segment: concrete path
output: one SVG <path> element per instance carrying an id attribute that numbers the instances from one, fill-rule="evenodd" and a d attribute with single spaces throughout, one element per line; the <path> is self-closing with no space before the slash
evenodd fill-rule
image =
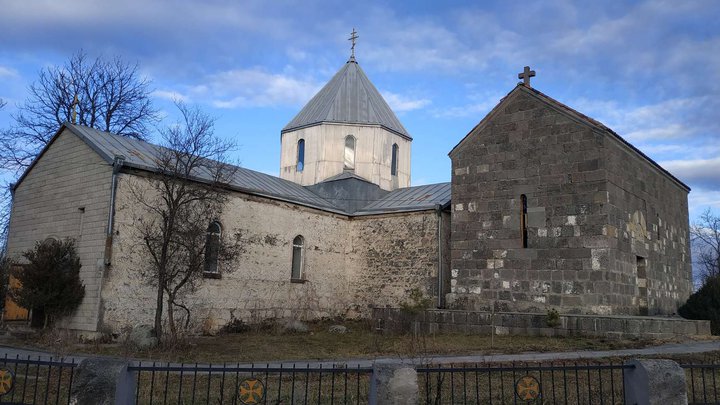
<path id="1" fill-rule="evenodd" d="M 354 368 L 359 367 L 371 367 L 376 361 L 402 361 L 414 364 L 458 364 L 467 363 L 555 361 L 567 361 L 615 357 L 646 356 L 660 356 L 676 354 L 690 354 L 711 352 L 720 350 L 720 341 L 702 341 L 659 345 L 640 349 L 628 349 L 601 351 L 576 351 L 543 353 L 537 352 L 531 352 L 514 354 L 474 355 L 432 355 L 412 358 L 392 357 L 381 357 L 370 359 L 354 359 L 325 361 L 311 360 L 301 361 L 301 360 L 262 362 L 256 362 L 252 364 L 256 367 L 290 367 L 294 365 L 299 368 L 316 367 L 330 368 L 334 365 L 341 365 Z M 58 356 L 47 352 L 6 346 L 0 346 L 0 358 L 16 358 L 16 357 L 49 360 L 50 358 L 57 359 Z M 89 355 L 65 355 L 65 360 L 79 362 Z M 136 363 L 142 361 L 143 365 L 150 365 L 153 360 L 142 360 L 132 359 Z M 251 367 L 251 363 L 243 363 L 239 367 Z M 179 363 L 170 363 L 174 366 Z"/>

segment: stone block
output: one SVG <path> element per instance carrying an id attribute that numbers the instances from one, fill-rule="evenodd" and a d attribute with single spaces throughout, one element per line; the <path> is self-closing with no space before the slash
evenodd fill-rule
<path id="1" fill-rule="evenodd" d="M 381 405 L 408 405 L 417 403 L 419 394 L 417 373 L 411 365 L 393 361 L 377 361 L 373 366 L 372 386 L 371 395 L 375 395 L 375 398 L 371 398 L 369 402 Z"/>
<path id="2" fill-rule="evenodd" d="M 623 374 L 625 390 L 625 403 L 643 405 L 659 404 L 670 405 L 684 405 L 688 404 L 685 372 L 676 362 L 669 360 L 658 360 L 644 359 L 642 360 L 631 360 L 625 364 L 632 367 L 623 370 Z"/>
<path id="3" fill-rule="evenodd" d="M 89 358 L 81 361 L 75 371 L 70 396 L 70 403 L 88 405 L 130 405 L 135 403 L 135 380 L 132 375 L 127 369 L 128 364 L 122 361 L 110 359 Z"/>

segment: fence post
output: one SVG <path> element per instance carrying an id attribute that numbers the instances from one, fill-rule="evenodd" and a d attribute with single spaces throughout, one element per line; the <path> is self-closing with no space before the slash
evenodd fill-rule
<path id="1" fill-rule="evenodd" d="M 669 360 L 644 359 L 640 360 L 635 359 L 629 361 L 625 365 L 633 365 L 635 368 L 625 368 L 623 372 L 626 404 L 648 405 L 652 404 L 673 405 L 688 405 L 685 372 L 676 362 Z"/>
<path id="2" fill-rule="evenodd" d="M 128 362 L 111 359 L 88 358 L 81 361 L 75 371 L 71 392 L 71 404 L 94 405 L 132 405 L 135 401 L 135 380 L 128 368 Z"/>
<path id="3" fill-rule="evenodd" d="M 419 391 L 417 373 L 415 369 L 411 364 L 390 360 L 378 360 L 373 365 L 373 371 L 370 390 L 369 401 L 370 405 L 414 405 L 418 403 L 418 393 Z"/>

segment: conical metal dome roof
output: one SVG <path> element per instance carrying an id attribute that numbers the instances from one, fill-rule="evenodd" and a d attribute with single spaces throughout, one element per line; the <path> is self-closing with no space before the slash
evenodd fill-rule
<path id="1" fill-rule="evenodd" d="M 351 58 L 332 78 L 280 132 L 285 132 L 326 122 L 357 124 L 373 124 L 381 126 L 408 139 L 412 139 L 382 96 L 370 81 L 357 63 Z"/>

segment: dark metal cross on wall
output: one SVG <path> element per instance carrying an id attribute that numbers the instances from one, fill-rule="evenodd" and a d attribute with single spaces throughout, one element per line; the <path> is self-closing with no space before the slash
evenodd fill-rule
<path id="1" fill-rule="evenodd" d="M 523 80 L 523 84 L 528 87 L 531 87 L 530 82 L 530 78 L 535 76 L 536 74 L 535 70 L 530 70 L 529 66 L 524 66 L 524 71 L 518 74 L 518 78 Z"/>

